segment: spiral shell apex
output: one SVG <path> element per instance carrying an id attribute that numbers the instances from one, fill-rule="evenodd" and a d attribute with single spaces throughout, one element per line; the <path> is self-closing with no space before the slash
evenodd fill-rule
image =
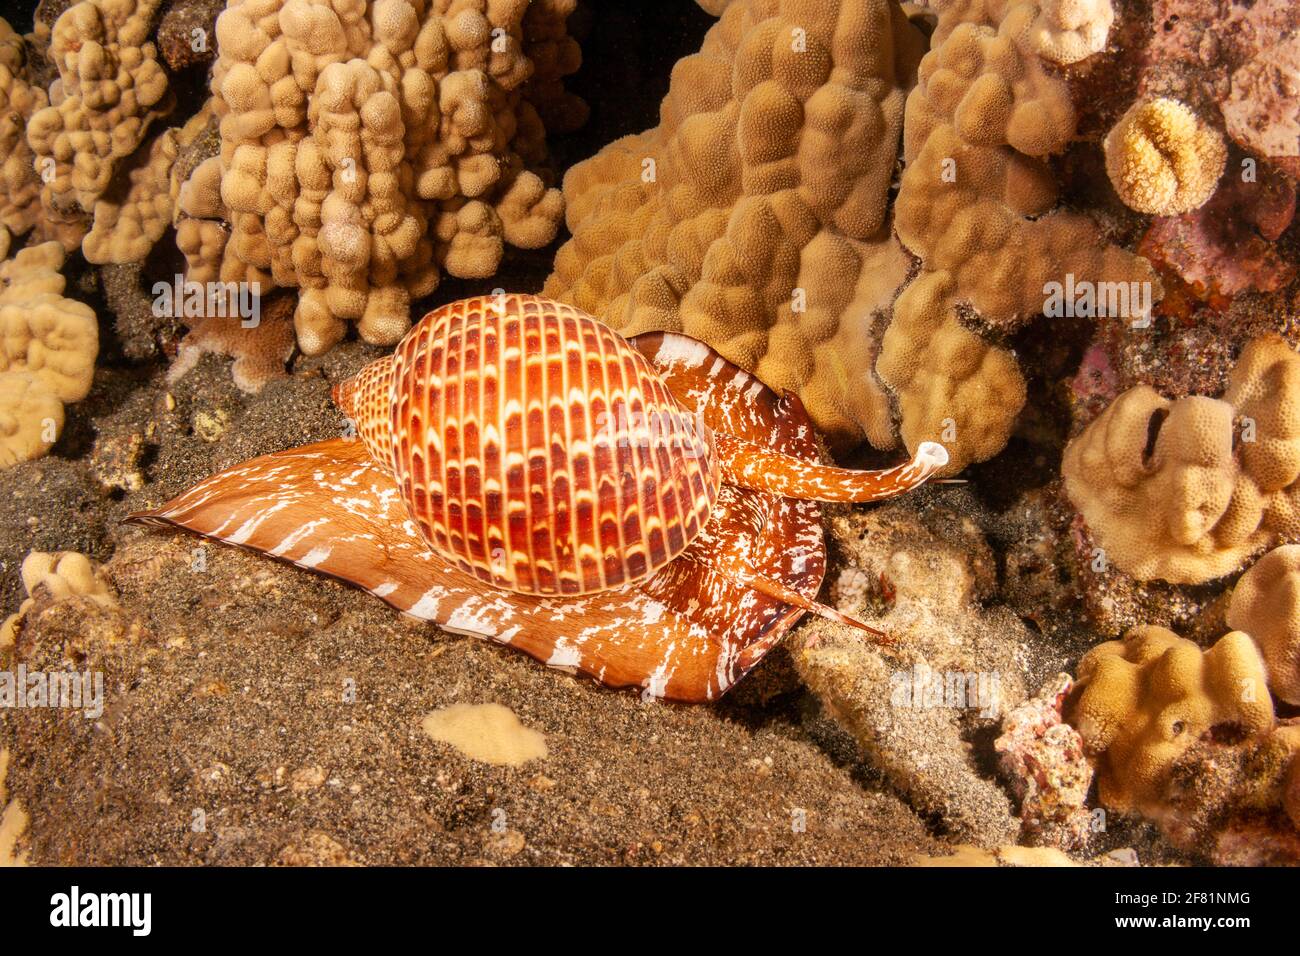
<path id="1" fill-rule="evenodd" d="M 679 405 L 647 358 L 602 323 L 578 309 L 536 296 L 510 294 L 470 298 L 437 309 L 413 327 L 392 355 L 371 364 L 335 389 L 335 399 L 352 419 L 371 456 L 394 475 L 408 512 L 430 548 L 460 569 L 494 586 L 532 595 L 579 595 L 640 582 L 684 552 L 708 521 L 722 481 L 712 431 Z"/>

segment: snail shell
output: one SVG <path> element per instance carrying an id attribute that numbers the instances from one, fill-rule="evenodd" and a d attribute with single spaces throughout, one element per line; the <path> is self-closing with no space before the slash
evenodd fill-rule
<path id="1" fill-rule="evenodd" d="M 456 301 L 430 313 L 410 330 L 391 356 L 375 361 L 335 388 L 334 399 L 353 421 L 371 456 L 393 473 L 408 511 L 429 548 L 458 568 L 496 587 L 533 595 L 579 595 L 640 582 L 681 554 L 706 524 L 722 483 L 713 435 L 703 423 L 680 407 L 652 365 L 620 336 L 580 309 L 532 295 L 499 294 Z"/>

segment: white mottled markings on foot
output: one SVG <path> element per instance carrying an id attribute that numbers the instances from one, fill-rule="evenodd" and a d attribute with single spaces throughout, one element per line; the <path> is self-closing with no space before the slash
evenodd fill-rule
<path id="1" fill-rule="evenodd" d="M 410 616 L 504 643 L 554 667 L 582 671 L 616 687 L 635 687 L 651 695 L 686 701 L 716 700 L 770 650 L 802 612 L 778 599 L 754 591 L 733 568 L 763 576 L 811 599 L 816 597 L 825 563 L 817 505 L 768 491 L 722 487 L 711 518 L 684 554 L 639 585 L 607 589 L 584 598 L 536 597 L 495 590 L 433 555 L 421 536 L 388 469 L 373 462 L 363 443 L 337 439 L 252 460 L 207 480 L 141 520 L 172 523 L 209 536 L 228 532 L 246 547 L 290 560 L 306 551 L 296 562 L 358 585 Z M 677 334 L 650 334 L 632 344 L 659 366 L 664 383 L 684 409 L 699 409 L 709 428 L 803 460 L 817 460 L 812 433 L 797 403 L 786 403 L 702 344 Z M 510 410 L 533 408 L 529 401 L 515 401 Z"/>
<path id="2" fill-rule="evenodd" d="M 323 546 L 316 546 L 300 558 L 294 561 L 301 566 L 311 568 L 315 568 L 329 557 L 332 552 L 332 548 Z"/>

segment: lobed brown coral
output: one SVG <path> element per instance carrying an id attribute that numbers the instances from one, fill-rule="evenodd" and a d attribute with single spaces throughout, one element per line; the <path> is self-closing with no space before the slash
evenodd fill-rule
<path id="1" fill-rule="evenodd" d="M 46 93 L 37 86 L 30 85 L 22 74 L 22 45 L 19 36 L 16 55 L 7 45 L 4 51 L 10 55 L 0 57 L 0 224 L 16 234 L 25 233 L 37 223 L 40 213 L 40 181 L 33 166 L 34 155 L 26 140 L 26 125 L 36 111 L 47 105 Z M 15 36 L 7 23 L 0 18 L 0 34 Z"/>
<path id="2" fill-rule="evenodd" d="M 527 166 L 545 154 L 543 126 L 530 95 L 562 114 L 567 106 L 556 103 L 559 76 L 577 67 L 577 48 L 561 29 L 574 1 L 398 0 L 346 3 L 323 0 L 234 0 L 216 21 L 218 53 L 211 84 L 222 138 L 219 166 L 199 167 L 181 200 L 183 212 L 211 222 L 178 225 L 178 242 L 198 274 L 303 290 L 294 320 L 300 347 L 311 355 L 327 350 L 345 334 L 347 320 L 356 321 L 362 338 L 381 345 L 396 342 L 409 326 L 410 301 L 434 290 L 442 267 L 453 275 L 483 278 L 494 273 L 507 243 L 535 249 L 555 237 L 563 199 Z M 535 68 L 530 48 L 545 60 L 539 87 L 527 86 Z M 228 241 L 216 218 L 230 222 Z"/>
<path id="3" fill-rule="evenodd" d="M 871 331 L 907 272 L 907 258 L 892 238 L 886 201 L 902 124 L 904 98 L 921 52 L 922 37 L 892 0 L 832 3 L 809 0 L 733 0 L 707 34 L 699 53 L 678 61 L 657 128 L 616 141 L 566 174 L 564 185 L 571 240 L 561 248 L 543 294 L 582 307 L 627 334 L 669 328 L 705 340 L 728 359 L 752 370 L 769 385 L 798 393 L 819 429 L 840 440 L 868 437 L 882 448 L 896 443 L 887 397 L 874 379 L 875 348 Z"/>
<path id="4" fill-rule="evenodd" d="M 1196 395 L 1171 402 L 1146 385 L 1125 391 L 1065 449 L 1062 467 L 1066 492 L 1099 540 L 1108 562 L 1138 578 L 1197 584 L 1235 571 L 1246 558 L 1270 545 L 1300 536 L 1300 357 L 1278 336 L 1255 339 L 1244 349 L 1221 401 Z"/>
<path id="5" fill-rule="evenodd" d="M 877 372 L 899 395 L 902 437 L 910 449 L 925 440 L 943 441 L 950 453 L 949 473 L 991 456 L 1003 448 L 1025 397 L 1025 384 L 1012 354 L 966 328 L 971 325 L 1004 334 L 1052 308 L 1053 287 L 1064 308 L 1065 289 L 1089 287 L 1098 291 L 1082 315 L 1142 318 L 1140 302 L 1158 297 L 1159 285 L 1146 261 L 1107 243 L 1089 217 L 1058 207 L 1059 189 L 1046 158 L 1063 150 L 1075 134 L 1077 119 L 1067 85 L 1043 60 L 1069 58 L 1097 46 L 1110 6 L 1041 4 L 1034 0 L 942 0 L 930 51 L 921 62 L 917 85 L 908 98 L 904 142 L 905 169 L 896 206 L 898 237 L 922 260 L 924 289 L 898 298 L 894 321 L 882 344 Z M 1042 28 L 1044 21 L 1086 25 L 1078 44 Z"/>
<path id="6" fill-rule="evenodd" d="M 0 647 L 13 643 L 22 619 L 35 605 L 34 596 L 38 587 L 44 588 L 53 601 L 79 596 L 84 597 L 104 608 L 115 607 L 117 603 L 116 595 L 107 576 L 98 563 L 78 552 L 62 552 L 48 553 L 32 551 L 22 562 L 21 578 L 28 595 L 15 613 L 8 616 L 0 625 Z"/>
<path id="7" fill-rule="evenodd" d="M 1233 590 L 1227 616 L 1228 626 L 1250 634 L 1259 647 L 1268 671 L 1269 688 L 1277 698 L 1290 704 L 1300 704 L 1300 545 L 1288 545 L 1273 549 L 1242 576 Z"/>
<path id="8" fill-rule="evenodd" d="M 98 347 L 98 324 L 93 311 L 85 304 L 62 296 L 66 280 L 60 271 L 64 261 L 63 248 L 55 241 L 24 249 L 0 266 L 0 467 L 43 455 L 54 442 L 63 426 L 63 405 L 83 399 L 90 389 Z"/>
<path id="9" fill-rule="evenodd" d="M 133 161 L 125 182 L 119 188 L 111 188 L 94 205 L 94 223 L 82 242 L 82 250 L 88 262 L 96 264 L 116 263 L 123 264 L 142 260 L 171 224 L 173 204 L 170 173 L 178 151 L 177 130 L 167 128 L 154 137 L 146 151 L 143 147 Z"/>
<path id="10" fill-rule="evenodd" d="M 1262 735 L 1274 726 L 1273 704 L 1268 694 L 1263 661 L 1248 635 L 1237 631 L 1227 634 L 1208 650 L 1163 628 L 1148 626 L 1133 629 L 1122 639 L 1095 646 L 1079 663 L 1077 693 L 1067 704 L 1066 717 L 1082 736 L 1088 753 L 1098 758 L 1099 797 L 1106 807 L 1158 816 L 1162 789 L 1176 760 L 1215 728 L 1246 736 Z"/>
<path id="11" fill-rule="evenodd" d="M 75 207 L 90 213 L 107 188 L 118 163 L 135 152 L 153 121 L 169 112 L 174 102 L 154 44 L 148 38 L 159 0 L 84 0 L 69 7 L 54 24 L 49 53 L 59 70 L 59 78 L 50 89 L 50 105 L 34 113 L 26 131 L 43 182 L 42 203 L 51 212 L 65 214 Z"/>

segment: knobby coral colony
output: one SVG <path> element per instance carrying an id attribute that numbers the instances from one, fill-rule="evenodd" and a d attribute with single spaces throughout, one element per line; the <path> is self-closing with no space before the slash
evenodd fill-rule
<path id="1" fill-rule="evenodd" d="M 1286 0 L 929 0 L 709 0 L 716 20 L 696 53 L 676 63 L 655 127 L 610 143 L 554 181 L 545 137 L 581 126 L 587 106 L 563 87 L 582 59 L 568 26 L 573 0 L 231 0 L 202 31 L 212 49 L 179 42 L 159 0 L 84 0 L 41 6 L 32 35 L 0 27 L 0 467 L 46 455 L 90 389 L 100 342 L 94 311 L 65 293 L 64 260 L 78 249 L 114 302 L 116 267 L 152 282 L 151 257 L 172 255 L 199 289 L 245 282 L 270 295 L 253 330 L 226 313 L 173 317 L 189 330 L 179 342 L 152 328 L 181 378 L 207 353 L 235 356 L 234 380 L 249 393 L 282 374 L 293 352 L 324 354 L 349 335 L 395 350 L 334 389 L 357 434 L 237 464 L 137 519 L 191 530 L 348 580 L 413 616 L 514 646 L 549 664 L 678 700 L 714 700 L 754 666 L 805 611 L 866 627 L 816 600 L 826 561 L 816 501 L 874 501 L 1000 455 L 1016 430 L 1062 465 L 1057 502 L 1076 516 L 1065 551 L 1088 553 L 1095 573 L 1071 585 L 1091 608 L 1149 587 L 1186 611 L 1114 624 L 1068 678 L 1027 712 L 1057 727 L 1060 749 L 1095 765 L 1103 805 L 1157 818 L 1173 839 L 1224 859 L 1259 820 L 1300 819 L 1300 602 L 1300 362 L 1294 347 L 1296 178 L 1300 173 L 1300 8 Z M 569 229 L 540 297 L 510 293 L 447 304 L 410 325 L 443 276 L 490 280 L 509 246 L 538 250 L 556 239 L 562 216 Z M 1082 841 L 1085 772 L 1074 759 L 1058 794 L 1050 774 L 1024 788 L 1038 807 L 1065 808 L 1049 827 Z M 880 473 L 820 465 L 817 434 L 840 450 L 862 442 L 910 460 Z M 1088 344 L 1069 407 L 1032 391 L 1059 383 L 1069 335 Z M 177 95 L 183 70 L 205 78 L 212 96 L 186 116 Z M 1160 624 L 1223 635 L 1209 648 Z M 1011 727 L 1016 754 L 1049 751 Z"/>

